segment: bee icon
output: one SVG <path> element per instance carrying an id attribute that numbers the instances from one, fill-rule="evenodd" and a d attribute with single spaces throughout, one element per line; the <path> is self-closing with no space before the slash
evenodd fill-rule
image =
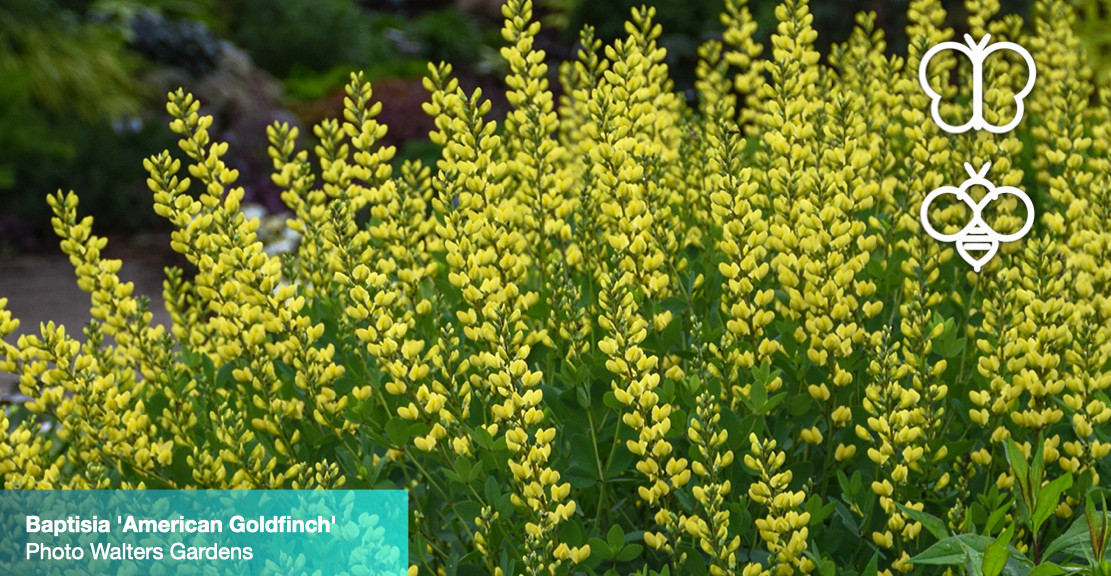
<path id="1" fill-rule="evenodd" d="M 954 242 L 962 258 L 978 272 L 996 253 L 1001 243 L 1014 241 L 1023 237 L 1032 227 L 1035 217 L 1033 203 L 1029 196 L 1020 189 L 1009 186 L 997 187 L 985 178 L 992 164 L 986 163 L 977 173 L 970 163 L 963 164 L 969 176 L 959 187 L 942 186 L 929 193 L 923 201 L 921 208 L 920 219 L 927 233 L 932 237 L 942 242 Z M 987 206 L 1004 194 L 1008 194 L 1018 197 L 1027 208 L 1026 222 L 1018 232 L 1011 234 L 999 234 L 984 221 L 982 213 Z M 973 214 L 972 219 L 958 233 L 948 235 L 937 231 L 929 222 L 928 213 L 931 204 L 939 197 L 946 194 L 952 194 L 969 206 Z M 973 186 L 980 186 L 988 191 L 977 203 L 966 191 Z M 971 251 L 977 251 L 982 253 L 979 258 L 972 256 Z"/>

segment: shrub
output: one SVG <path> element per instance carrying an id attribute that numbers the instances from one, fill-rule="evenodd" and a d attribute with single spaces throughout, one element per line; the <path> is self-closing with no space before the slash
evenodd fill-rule
<path id="1" fill-rule="evenodd" d="M 248 51 L 259 66 L 282 78 L 299 69 L 307 69 L 320 73 L 344 64 L 374 65 L 383 60 L 395 57 L 381 26 L 353 0 L 328 0 L 308 3 L 291 0 L 245 0 L 237 10 L 230 39 Z"/>
<path id="2" fill-rule="evenodd" d="M 4 79 L 0 91 L 0 199 L 0 229 L 16 224 L 19 229 L 45 227 L 45 210 L 42 199 L 44 180 L 54 184 L 67 179 L 71 162 L 91 159 L 77 150 L 78 144 L 107 143 L 125 148 L 137 138 L 133 135 L 115 135 L 110 128 L 111 120 L 136 114 L 140 105 L 134 78 L 136 63 L 126 54 L 123 37 L 114 28 L 53 1 L 11 0 L 0 5 L 0 73 Z M 88 182 L 87 199 L 108 205 L 119 201 L 119 196 Z M 106 161 L 97 165 L 98 177 L 125 178 L 130 174 Z M 11 230 L 0 230 L 0 251 L 8 248 L 7 243 L 30 240 L 10 235 Z M 123 229 L 137 223 L 123 219 Z"/>
<path id="3" fill-rule="evenodd" d="M 741 0 L 726 1 L 723 39 L 701 47 L 696 110 L 672 92 L 652 9 L 633 10 L 626 38 L 604 47 L 585 28 L 578 60 L 560 67 L 565 96 L 554 102 L 528 1 L 510 0 L 504 31 L 510 113 L 501 127 L 484 117 L 490 106 L 481 93 L 463 94 L 447 65 L 432 66 L 425 81 L 442 155 L 434 168 L 409 161 L 394 170 L 368 83 L 352 78 L 343 119 L 316 125 L 315 167 L 289 125 L 270 127 L 271 158 L 301 245 L 283 258 L 267 256 L 239 205 L 243 194 L 190 94 L 172 93 L 168 106 L 184 157 L 164 152 L 145 161 L 157 213 L 175 226 L 171 245 L 197 267 L 195 278 L 168 268 L 164 294 L 173 325 L 152 326 L 147 301 L 122 282 L 72 193 L 51 196 L 55 227 L 93 306 L 83 339 L 53 323 L 0 349 L 0 369 L 16 374 L 29 401 L 0 425 L 0 473 L 6 488 L 177 487 L 408 488 L 412 499 L 412 572 L 434 574 L 753 574 L 927 572 L 908 561 L 943 536 L 989 525 L 993 535 L 1017 518 L 1007 457 L 1037 453 L 1047 480 L 1070 475 L 1048 504 L 1057 517 L 1005 536 L 1020 552 L 1061 532 L 1088 489 L 1107 473 L 1111 250 L 1107 106 L 1092 90 L 1062 2 L 1039 2 L 1028 30 L 1016 16 L 992 20 L 999 3 L 970 3 L 971 33 L 1018 41 L 1035 55 L 1039 79 L 1018 132 L 944 135 L 931 120 L 916 74 L 923 51 L 951 35 L 936 1 L 917 0 L 909 6 L 909 54 L 888 56 L 869 15 L 859 15 L 857 31 L 821 64 L 806 1 L 784 1 L 767 57 L 752 40 L 754 25 Z M 1007 244 L 979 274 L 920 230 L 919 206 L 930 189 L 964 180 L 963 163 L 991 164 L 991 181 L 1024 188 L 1038 199 L 1038 225 L 1024 240 Z M 1007 59 L 991 59 L 985 79 L 988 121 L 1005 119 L 1026 74 Z M 972 90 L 967 81 L 944 86 L 946 115 L 960 114 Z M 951 233 L 965 222 L 959 205 L 932 214 Z M 1022 220 L 1005 201 L 993 221 L 1001 230 Z M 17 323 L 0 310 L 0 334 L 11 334 Z"/>

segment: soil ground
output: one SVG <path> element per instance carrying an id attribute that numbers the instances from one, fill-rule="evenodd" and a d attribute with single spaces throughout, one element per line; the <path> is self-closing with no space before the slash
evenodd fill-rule
<path id="1" fill-rule="evenodd" d="M 67 334 L 75 334 L 80 341 L 84 341 L 83 329 L 89 321 L 90 295 L 78 289 L 73 267 L 66 256 L 57 251 L 52 253 L 18 255 L 7 259 L 0 259 L 0 298 L 8 298 L 7 308 L 20 322 L 20 328 L 5 340 L 14 345 L 20 334 L 38 334 L 41 324 L 51 321 L 65 326 Z M 162 294 L 163 267 L 179 264 L 173 253 L 169 251 L 169 235 L 151 234 L 128 239 L 111 239 L 102 257 L 121 259 L 123 263 L 119 275 L 122 281 L 134 283 L 134 295 L 147 295 L 151 300 L 150 309 L 154 316 L 153 322 L 169 326 L 169 316 L 165 309 Z M 0 373 L 0 400 L 8 398 L 16 392 L 17 379 L 13 375 Z"/>

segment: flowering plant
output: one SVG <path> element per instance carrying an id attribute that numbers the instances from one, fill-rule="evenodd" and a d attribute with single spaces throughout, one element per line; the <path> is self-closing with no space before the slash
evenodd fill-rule
<path id="1" fill-rule="evenodd" d="M 51 196 L 55 228 L 93 307 L 82 338 L 55 324 L 0 346 L 0 370 L 17 374 L 29 403 L 4 413 L 0 431 L 0 475 L 5 488 L 273 488 L 399 487 L 411 490 L 411 574 L 867 574 L 924 571 L 909 560 L 949 531 L 969 531 L 1017 481 L 1004 453 L 1041 454 L 1047 479 L 1071 475 L 1040 531 L 1059 532 L 1107 468 L 1111 337 L 1111 173 L 1107 103 L 1089 84 L 1064 1 L 1040 0 L 1027 27 L 1015 16 L 995 18 L 998 1 L 968 2 L 971 34 L 1021 42 L 1040 67 L 1023 123 L 1015 133 L 944 135 L 928 117 L 929 99 L 916 82 L 920 56 L 953 33 L 937 0 L 910 2 L 907 55 L 889 55 L 870 15 L 859 15 L 853 36 L 820 61 L 806 0 L 784 0 L 767 57 L 743 0 L 725 1 L 723 38 L 701 46 L 696 105 L 673 92 L 652 9 L 633 10 L 625 38 L 605 46 L 585 28 L 578 57 L 558 70 L 564 96 L 554 99 L 529 0 L 509 0 L 504 8 L 509 116 L 495 123 L 481 92 L 463 93 L 447 65 L 431 66 L 425 83 L 442 155 L 434 168 L 410 161 L 394 166 L 370 85 L 353 75 L 343 117 L 316 125 L 312 153 L 298 148 L 298 129 L 279 124 L 268 130 L 274 173 L 301 244 L 286 256 L 268 256 L 240 205 L 243 194 L 195 99 L 178 90 L 167 103 L 183 157 L 164 152 L 145 160 L 158 214 L 173 224 L 172 246 L 197 272 L 168 269 L 163 292 L 173 325 L 152 325 L 148 301 L 123 282 L 72 193 Z M 963 161 L 992 164 L 995 182 L 1034 194 L 1039 220 L 1026 239 L 1008 244 L 978 274 L 922 232 L 917 210 L 928 191 L 960 178 Z M 987 60 L 984 117 L 1002 125 L 1026 79 L 1017 63 Z M 958 116 L 969 93 L 966 64 L 939 56 L 943 115 Z M 951 232 L 962 226 L 960 205 L 936 210 L 934 225 Z M 1024 221 L 1015 203 L 999 200 L 998 227 Z M 1020 530 L 1007 539 L 1020 549 L 1044 537 Z M 18 328 L 0 299 L 0 336 Z"/>

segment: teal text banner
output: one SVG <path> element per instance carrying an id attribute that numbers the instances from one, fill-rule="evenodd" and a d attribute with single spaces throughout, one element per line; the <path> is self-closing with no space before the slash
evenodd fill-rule
<path id="1" fill-rule="evenodd" d="M 325 491 L 215 490 L 211 491 L 153 490 L 62 491 L 0 490 L 0 574 L 27 576 L 271 576 L 403 576 L 407 574 L 408 543 L 407 492 L 397 490 L 335 490 Z"/>

